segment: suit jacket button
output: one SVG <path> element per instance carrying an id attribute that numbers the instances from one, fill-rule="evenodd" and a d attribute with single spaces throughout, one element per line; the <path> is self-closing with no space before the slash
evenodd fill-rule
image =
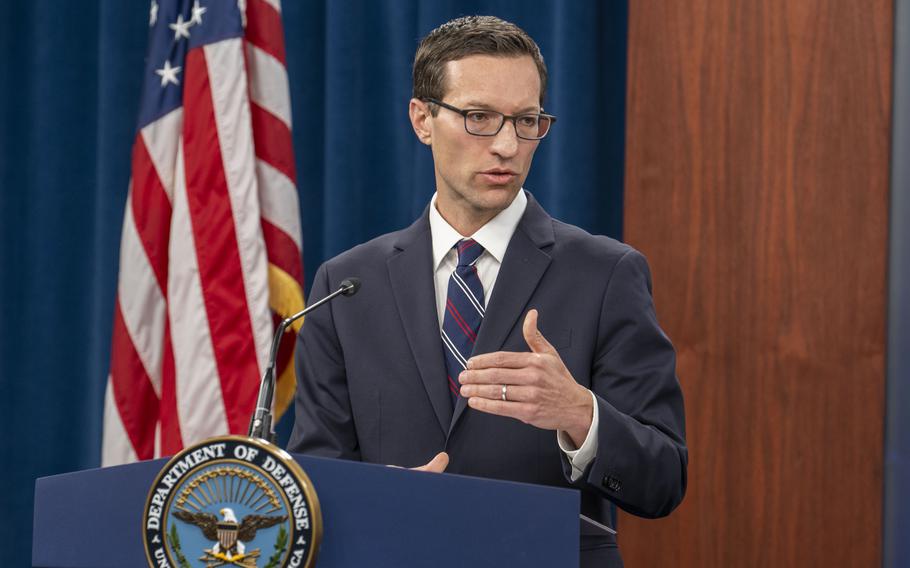
<path id="1" fill-rule="evenodd" d="M 610 490 L 614 492 L 619 492 L 622 486 L 621 482 L 616 478 L 611 475 L 605 475 L 602 484 Z"/>

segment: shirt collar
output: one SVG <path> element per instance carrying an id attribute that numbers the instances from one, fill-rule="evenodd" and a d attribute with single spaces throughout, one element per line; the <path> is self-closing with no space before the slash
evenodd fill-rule
<path id="1" fill-rule="evenodd" d="M 510 240 L 527 206 L 527 198 L 522 188 L 517 194 L 510 205 L 469 237 L 476 241 L 501 264 Z M 433 267 L 435 271 L 445 257 L 456 243 L 463 238 L 441 215 L 436 208 L 437 196 L 434 192 L 429 209 L 429 219 L 431 232 L 433 255 Z"/>

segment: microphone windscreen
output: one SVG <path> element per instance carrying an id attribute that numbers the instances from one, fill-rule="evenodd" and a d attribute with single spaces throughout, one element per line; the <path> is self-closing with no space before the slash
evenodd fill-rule
<path id="1" fill-rule="evenodd" d="M 357 293 L 358 290 L 360 289 L 361 283 L 360 279 L 355 277 L 349 277 L 342 281 L 340 285 L 344 290 L 342 291 L 342 295 L 347 296 L 351 296 Z"/>

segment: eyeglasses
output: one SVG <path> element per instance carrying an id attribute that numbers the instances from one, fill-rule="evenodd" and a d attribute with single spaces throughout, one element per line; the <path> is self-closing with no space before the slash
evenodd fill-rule
<path id="1" fill-rule="evenodd" d="M 555 116 L 542 113 L 528 113 L 516 115 L 506 115 L 500 112 L 486 109 L 461 109 L 432 98 L 423 98 L 425 102 L 431 103 L 460 114 L 464 117 L 465 130 L 470 134 L 478 136 L 496 136 L 501 130 L 507 119 L 512 121 L 518 138 L 529 140 L 540 140 L 546 136 L 551 126 L 556 120 Z"/>

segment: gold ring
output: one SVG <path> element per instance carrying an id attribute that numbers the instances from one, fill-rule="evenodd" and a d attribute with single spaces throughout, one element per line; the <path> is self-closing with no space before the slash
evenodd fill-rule
<path id="1" fill-rule="evenodd" d="M 503 401 L 507 401 L 507 385 L 502 385 L 501 390 L 501 400 Z"/>

